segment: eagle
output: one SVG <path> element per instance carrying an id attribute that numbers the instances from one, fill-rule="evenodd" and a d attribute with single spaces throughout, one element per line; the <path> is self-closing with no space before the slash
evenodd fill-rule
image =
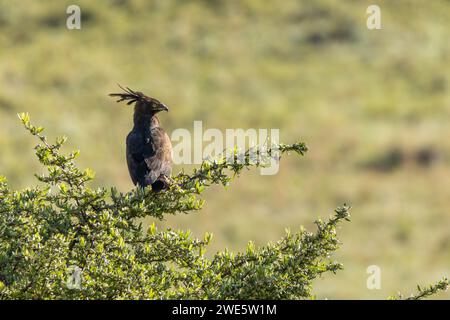
<path id="1" fill-rule="evenodd" d="M 118 86 L 125 92 L 121 93 L 112 93 L 108 96 L 120 98 L 116 102 L 126 101 L 127 106 L 134 103 L 134 126 L 127 136 L 126 141 L 126 156 L 129 172 L 134 185 L 143 188 L 150 186 L 155 193 L 166 189 L 170 186 L 170 182 L 172 158 L 172 147 L 170 139 L 166 132 L 161 128 L 159 118 L 155 115 L 161 111 L 168 111 L 168 107 L 156 99 L 148 96 L 138 91 L 134 91 L 127 87 Z"/>

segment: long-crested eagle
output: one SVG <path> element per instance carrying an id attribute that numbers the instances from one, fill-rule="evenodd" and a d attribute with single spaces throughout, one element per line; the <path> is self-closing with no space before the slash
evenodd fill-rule
<path id="1" fill-rule="evenodd" d="M 135 103 L 134 110 L 134 125 L 126 139 L 126 156 L 129 172 L 132 180 L 134 184 L 144 188 L 151 185 L 153 191 L 157 192 L 169 187 L 170 181 L 172 158 L 172 147 L 170 139 L 167 134 L 160 126 L 160 122 L 156 115 L 159 111 L 168 111 L 168 107 L 156 99 L 145 95 L 142 92 L 134 91 L 128 88 L 124 88 L 118 85 L 125 93 L 111 93 L 109 96 L 120 98 L 116 102 L 127 101 L 127 106 Z"/>

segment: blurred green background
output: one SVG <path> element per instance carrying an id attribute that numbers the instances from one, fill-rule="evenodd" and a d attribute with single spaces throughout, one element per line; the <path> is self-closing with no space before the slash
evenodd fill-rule
<path id="1" fill-rule="evenodd" d="M 450 272 L 450 2 L 442 0 L 424 1 L 331 1 L 195 0 L 35 1 L 0 0 L 0 173 L 6 175 L 13 187 L 22 188 L 34 182 L 33 173 L 41 170 L 33 154 L 34 141 L 23 130 L 16 116 L 16 112 L 30 112 L 33 123 L 46 126 L 48 136 L 69 135 L 69 147 L 81 150 L 80 165 L 95 169 L 98 185 L 117 186 L 124 191 L 132 189 L 125 162 L 125 137 L 132 124 L 132 109 L 116 103 L 106 95 L 118 90 L 116 82 L 157 97 L 172 109 L 160 118 L 168 133 L 177 128 L 192 129 L 194 120 L 202 120 L 204 128 L 280 128 L 282 142 L 290 143 L 300 140 L 308 143 L 310 151 L 304 159 L 293 156 L 284 158 L 277 176 L 261 176 L 257 171 L 245 173 L 227 189 L 216 187 L 205 193 L 206 205 L 200 213 L 170 217 L 159 225 L 192 230 L 195 236 L 211 231 L 215 236 L 209 253 L 225 248 L 240 250 L 251 240 L 259 244 L 278 239 L 286 227 L 297 230 L 301 224 L 313 229 L 312 221 L 319 217 L 326 218 L 334 208 L 346 202 L 352 205 L 352 221 L 340 229 L 343 246 L 334 258 L 344 263 L 345 271 L 316 280 L 314 293 L 320 298 L 385 298 L 400 291 L 407 294 L 415 290 L 415 284 L 433 282 Z M 66 7 L 75 3 L 81 7 L 82 30 L 66 29 Z M 367 30 L 367 6 L 374 2 L 381 7 L 382 30 Z M 366 267 L 375 264 L 382 269 L 382 290 L 368 290 Z M 439 298 L 450 298 L 450 293 L 444 293 Z"/>

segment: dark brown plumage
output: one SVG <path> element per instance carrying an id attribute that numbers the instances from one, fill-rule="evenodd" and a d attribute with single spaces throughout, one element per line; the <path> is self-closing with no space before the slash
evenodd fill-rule
<path id="1" fill-rule="evenodd" d="M 171 174 L 172 152 L 172 147 L 170 139 L 164 130 L 160 127 L 160 123 L 156 115 L 159 111 L 168 111 L 168 108 L 158 100 L 145 95 L 141 92 L 134 91 L 128 88 L 124 89 L 119 85 L 120 88 L 124 90 L 124 93 L 113 93 L 109 96 L 120 98 L 116 102 L 127 101 L 127 105 L 135 103 L 134 112 L 134 127 L 128 135 L 126 139 L 126 155 L 129 172 L 132 180 L 134 184 L 144 188 L 151 185 L 153 191 L 157 192 L 168 188 Z"/>

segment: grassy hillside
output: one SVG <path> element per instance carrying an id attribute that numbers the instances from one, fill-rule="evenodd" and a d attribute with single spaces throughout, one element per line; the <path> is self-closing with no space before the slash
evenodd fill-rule
<path id="1" fill-rule="evenodd" d="M 68 134 L 71 146 L 81 149 L 80 163 L 97 171 L 97 182 L 103 185 L 117 185 L 122 191 L 132 188 L 124 158 L 124 139 L 131 126 L 132 110 L 114 102 L 106 94 L 117 90 L 116 82 L 158 97 L 172 109 L 160 118 L 168 131 L 178 128 L 192 129 L 194 120 L 202 120 L 204 128 L 280 128 L 281 140 L 288 143 L 300 138 L 308 143 L 310 151 L 305 159 L 286 158 L 276 176 L 260 176 L 257 172 L 244 175 L 227 190 L 219 188 L 207 193 L 205 210 L 197 215 L 170 217 L 162 225 L 190 229 L 199 236 L 208 230 L 214 234 L 213 250 L 221 248 L 242 249 L 250 239 L 260 244 L 280 237 L 286 226 L 296 230 L 300 225 L 308 225 L 318 216 L 325 217 L 337 206 L 347 202 L 354 207 L 352 222 L 342 230 L 343 246 L 337 259 L 344 263 L 346 269 L 335 277 L 315 283 L 318 297 L 341 298 L 385 298 L 399 290 L 412 291 L 416 282 L 428 283 L 450 273 L 450 126 L 450 2 L 442 0 L 424 1 L 416 0 L 380 1 L 383 30 L 369 31 L 366 27 L 366 7 L 374 1 L 335 1 L 331 0 L 270 2 L 261 0 L 233 1 L 144 0 L 76 1 L 82 11 L 82 30 L 66 30 L 66 9 L 73 1 L 0 0 L 0 129 L 0 173 L 5 174 L 14 187 L 23 187 L 33 181 L 33 174 L 38 168 L 31 149 L 33 142 L 22 130 L 16 112 L 29 111 L 34 121 L 48 128 L 48 135 Z M 366 268 L 374 263 L 382 269 L 382 289 L 370 291 L 366 287 Z"/>

